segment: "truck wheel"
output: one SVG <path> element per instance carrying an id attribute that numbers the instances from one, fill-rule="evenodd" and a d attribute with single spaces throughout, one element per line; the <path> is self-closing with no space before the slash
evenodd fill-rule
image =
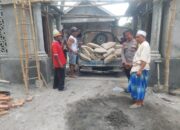
<path id="1" fill-rule="evenodd" d="M 108 37 L 107 36 L 105 33 L 98 33 L 95 37 L 93 41 L 94 42 L 100 45 L 103 43 L 107 42 Z"/>

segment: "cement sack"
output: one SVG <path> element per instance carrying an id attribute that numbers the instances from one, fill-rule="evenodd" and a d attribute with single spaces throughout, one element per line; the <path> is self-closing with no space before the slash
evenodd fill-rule
<path id="1" fill-rule="evenodd" d="M 103 54 L 107 52 L 107 50 L 101 47 L 102 48 L 96 48 L 95 47 L 94 52 L 99 54 Z"/>
<path id="2" fill-rule="evenodd" d="M 88 57 L 82 53 L 79 53 L 80 58 L 83 60 L 87 61 L 91 61 L 91 58 Z"/>
<path id="3" fill-rule="evenodd" d="M 88 46 L 82 45 L 81 48 L 84 48 L 90 52 L 88 53 L 93 53 L 93 49 L 92 48 Z"/>
<path id="4" fill-rule="evenodd" d="M 107 50 L 111 48 L 114 48 L 116 44 L 115 42 L 110 42 L 106 43 L 103 43 L 101 46 Z"/>
<path id="5" fill-rule="evenodd" d="M 114 54 L 112 54 L 110 55 L 104 59 L 104 63 L 106 64 L 111 62 L 115 59 L 116 59 L 117 56 Z"/>
<path id="6" fill-rule="evenodd" d="M 104 58 L 102 54 L 95 54 L 96 58 L 96 60 L 103 60 Z"/>
<path id="7" fill-rule="evenodd" d="M 100 48 L 102 47 L 94 43 L 87 43 L 87 47 L 88 46 L 94 49 L 96 48 Z"/>
<path id="8" fill-rule="evenodd" d="M 115 53 L 115 49 L 114 48 L 110 48 L 110 49 L 106 51 L 108 52 L 104 54 L 103 57 L 105 58 L 111 54 Z"/>
<path id="9" fill-rule="evenodd" d="M 83 46 L 85 45 L 81 46 L 82 53 L 88 57 L 89 57 L 93 60 L 99 59 L 95 56 L 94 52 L 95 51 L 91 48 L 87 46 Z"/>
<path id="10" fill-rule="evenodd" d="M 86 45 L 82 45 L 81 48 L 86 48 L 87 46 Z"/>
<path id="11" fill-rule="evenodd" d="M 115 52 L 116 56 L 119 57 L 121 56 L 122 50 L 123 49 L 116 49 Z"/>
<path id="12" fill-rule="evenodd" d="M 90 52 L 85 48 L 82 48 L 82 53 L 88 57 L 92 56 L 91 55 Z"/>
<path id="13" fill-rule="evenodd" d="M 90 58 L 93 60 L 97 60 L 98 59 L 93 52 L 92 54 L 91 52 Z"/>
<path id="14" fill-rule="evenodd" d="M 115 49 L 121 49 L 123 46 L 119 44 L 116 44 L 115 47 Z"/>

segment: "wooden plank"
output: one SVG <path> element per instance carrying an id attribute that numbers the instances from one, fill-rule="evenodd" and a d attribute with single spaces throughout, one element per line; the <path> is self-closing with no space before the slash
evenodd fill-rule
<path id="1" fill-rule="evenodd" d="M 62 1 L 69 2 L 87 2 L 87 0 L 31 0 L 32 3 L 39 3 L 37 2 L 45 3 L 62 2 Z M 117 2 L 115 3 L 119 2 L 117 3 L 130 2 L 135 2 L 133 1 L 138 2 L 142 0 L 88 0 L 88 2 L 104 2 L 113 3 Z M 1 4 L 3 5 L 8 4 L 13 4 L 13 0 L 2 0 Z M 72 8 L 72 5 L 69 5 L 69 8 L 71 6 Z M 66 6 L 65 4 L 64 6 Z"/>
<path id="2" fill-rule="evenodd" d="M 17 100 L 12 103 L 12 107 L 20 107 L 24 105 L 25 103 L 25 99 L 19 99 Z"/>
<path id="3" fill-rule="evenodd" d="M 116 20 L 111 18 L 106 19 L 108 18 L 99 18 L 101 19 L 97 18 L 84 18 L 78 19 L 80 18 L 73 18 L 75 19 L 63 20 L 62 19 L 62 23 L 80 23 L 93 22 L 111 22 Z"/>
<path id="4" fill-rule="evenodd" d="M 9 96 L 0 95 L 0 101 L 10 101 L 11 99 L 11 97 Z"/>
<path id="5" fill-rule="evenodd" d="M 2 116 L 8 114 L 8 111 L 6 110 L 1 110 L 0 112 L 0 116 Z"/>
<path id="6" fill-rule="evenodd" d="M 0 79 L 0 83 L 5 83 L 9 84 L 11 82 L 9 81 Z"/>
<path id="7" fill-rule="evenodd" d="M 4 104 L 0 104 L 0 109 L 3 110 L 8 110 L 9 109 L 9 105 Z"/>
<path id="8" fill-rule="evenodd" d="M 136 1 L 134 0 L 88 0 L 88 2 L 107 2 L 111 3 L 116 2 L 131 2 Z M 31 2 L 59 2 L 64 1 L 62 0 L 31 0 Z M 66 2 L 87 2 L 87 0 L 64 0 Z M 137 1 L 139 0 L 136 0 Z"/>

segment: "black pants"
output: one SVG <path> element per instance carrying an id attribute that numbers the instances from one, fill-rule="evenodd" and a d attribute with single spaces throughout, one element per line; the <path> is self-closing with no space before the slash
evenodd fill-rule
<path id="1" fill-rule="evenodd" d="M 67 52 L 69 52 L 65 49 L 63 50 L 65 58 L 67 59 Z"/>
<path id="2" fill-rule="evenodd" d="M 130 74 L 131 68 L 128 69 L 124 68 L 124 71 L 129 81 L 130 77 Z"/>
<path id="3" fill-rule="evenodd" d="M 53 87 L 54 89 L 58 88 L 59 90 L 63 90 L 64 89 L 65 79 L 65 68 L 55 68 L 54 71 L 54 82 Z"/>

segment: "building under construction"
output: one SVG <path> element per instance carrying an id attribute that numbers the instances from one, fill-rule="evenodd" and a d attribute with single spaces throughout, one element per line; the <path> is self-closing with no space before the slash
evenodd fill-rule
<path id="1" fill-rule="evenodd" d="M 111 24 L 115 29 L 118 17 L 105 13 L 98 16 L 93 15 L 95 7 L 98 11 L 101 6 L 98 2 L 105 4 L 129 2 L 129 7 L 126 12 L 125 16 L 133 18 L 132 23 L 132 28 L 135 32 L 139 29 L 146 30 L 148 34 L 147 38 L 151 45 L 152 55 L 151 77 L 150 84 L 157 84 L 158 75 L 160 75 L 160 83 L 163 84 L 168 80 L 171 87 L 178 87 L 180 74 L 178 67 L 180 63 L 179 59 L 180 55 L 179 50 L 180 46 L 178 42 L 179 20 L 180 1 L 176 0 L 101 0 L 96 1 L 77 0 L 72 2 L 77 2 L 69 12 L 64 11 L 65 1 L 61 0 L 1 0 L 0 11 L 1 16 L 0 17 L 0 72 L 1 78 L 17 83 L 22 82 L 22 79 L 31 80 L 36 79 L 44 79 L 48 82 L 50 81 L 50 77 L 52 73 L 50 44 L 52 40 L 52 31 L 54 27 L 60 30 L 64 27 L 68 28 L 73 24 L 80 28 L 84 31 L 88 25 L 92 25 L 91 29 L 97 28 L 98 24 L 106 23 L 108 24 L 100 27 L 105 28 Z M 84 13 L 83 10 L 88 7 L 89 8 L 93 8 L 91 14 Z M 160 64 L 160 69 L 157 74 L 157 64 Z M 170 66 L 169 74 L 166 72 Z M 70 16 L 76 14 L 76 18 Z M 169 60 L 171 64 L 167 64 Z M 25 78 L 22 78 L 24 74 Z"/>
<path id="2" fill-rule="evenodd" d="M 180 0 L 0 0 L 0 130 L 180 130 L 180 106 L 179 89 L 173 89 L 179 87 L 180 81 L 180 51 L 179 37 L 180 25 Z M 118 67 L 121 72 L 117 74 L 101 72 L 100 74 L 88 73 L 79 73 L 80 75 L 76 77 L 66 77 L 63 91 L 59 90 L 52 83 L 51 77 L 53 73 L 51 45 L 53 39 L 54 29 L 59 30 L 63 30 L 68 31 L 73 25 L 81 30 L 83 38 L 89 39 L 84 42 L 91 46 L 85 46 L 90 48 L 89 55 L 96 54 L 95 50 L 98 49 L 105 52 L 99 56 L 106 54 L 109 49 L 113 50 L 112 54 L 115 58 L 108 63 L 104 59 L 97 59 L 84 60 L 81 56 L 78 60 L 79 68 L 84 65 L 79 63 L 91 63 L 95 62 L 102 63 L 107 70 L 110 69 L 106 66 L 112 63 Z M 150 44 L 151 48 L 151 57 L 150 84 L 146 84 L 146 76 L 136 77 L 140 72 L 133 74 L 129 83 L 127 77 L 125 77 L 120 66 L 122 45 L 120 45 L 120 39 L 125 40 L 120 36 L 128 28 L 132 28 L 134 36 L 139 29 L 147 31 L 147 40 Z M 111 13 L 105 6 L 113 5 L 113 9 L 118 6 L 120 11 L 127 2 L 128 7 L 123 15 Z M 128 19 L 123 26 L 117 25 L 123 16 Z M 97 64 L 95 64 L 94 70 L 99 72 Z M 145 36 L 145 31 L 140 31 L 141 35 Z M 98 32 L 103 31 L 110 35 L 106 35 Z M 135 46 L 129 48 L 135 52 Z M 135 92 L 128 93 L 127 88 Z M 84 53 L 81 45 L 80 54 Z M 103 46 L 104 43 L 112 46 Z M 118 54 L 114 55 L 117 49 Z M 148 48 L 148 58 L 150 52 Z M 62 78 L 57 74 L 59 79 Z M 94 39 L 98 34 L 98 38 Z M 90 47 L 93 45 L 97 47 Z M 98 33 L 92 33 L 93 31 Z M 136 40 L 138 41 L 138 35 Z"/>

